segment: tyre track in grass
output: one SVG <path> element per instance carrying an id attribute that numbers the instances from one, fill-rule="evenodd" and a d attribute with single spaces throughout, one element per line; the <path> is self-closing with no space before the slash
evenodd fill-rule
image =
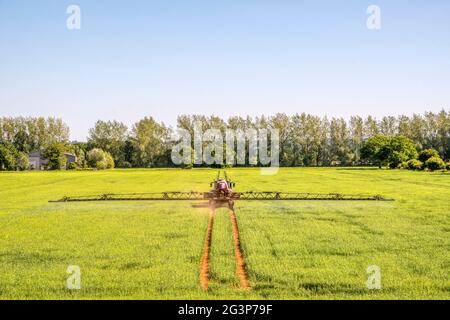
<path id="1" fill-rule="evenodd" d="M 209 267 L 211 247 L 212 233 L 214 221 L 215 209 L 209 209 L 209 213 L 208 224 L 205 237 L 202 256 L 200 264 L 200 276 L 199 274 L 201 288 L 204 290 L 208 290 L 210 277 L 210 267 Z"/>
<path id="2" fill-rule="evenodd" d="M 236 214 L 233 209 L 229 209 L 229 213 L 230 219 L 232 225 L 232 229 L 234 245 L 236 262 L 236 272 L 239 278 L 241 289 L 251 289 L 250 283 L 248 277 L 247 268 L 244 257 L 241 245 L 240 237 Z"/>

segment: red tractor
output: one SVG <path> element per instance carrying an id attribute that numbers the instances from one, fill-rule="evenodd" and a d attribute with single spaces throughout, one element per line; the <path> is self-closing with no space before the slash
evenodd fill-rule
<path id="1" fill-rule="evenodd" d="M 227 178 L 226 171 L 225 174 L 225 179 L 220 178 L 220 170 L 215 181 L 211 182 L 210 186 L 214 188 L 208 192 L 204 193 L 204 198 L 209 200 L 210 207 L 214 207 L 212 208 L 227 206 L 232 209 L 234 205 L 234 200 L 239 199 L 240 194 L 233 191 L 235 183 L 231 181 Z"/>

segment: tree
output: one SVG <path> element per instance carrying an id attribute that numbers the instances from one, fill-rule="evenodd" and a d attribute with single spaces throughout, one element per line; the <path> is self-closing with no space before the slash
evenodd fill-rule
<path id="1" fill-rule="evenodd" d="M 4 117 L 0 119 L 0 141 L 7 142 L 13 144 L 18 151 L 27 152 L 44 148 L 50 144 L 55 142 L 66 143 L 69 138 L 69 128 L 61 119 L 51 118 L 46 119 L 42 117 L 35 118 L 31 117 Z"/>
<path id="2" fill-rule="evenodd" d="M 47 119 L 46 124 L 46 130 L 47 134 L 46 135 L 46 139 L 49 141 L 43 142 L 47 144 L 52 143 L 64 143 L 68 141 L 70 132 L 69 128 L 61 119 L 57 118 L 51 118 L 51 117 Z"/>
<path id="3" fill-rule="evenodd" d="M 65 169 L 67 161 L 65 154 L 65 153 L 67 149 L 66 145 L 62 143 L 54 142 L 45 148 L 43 154 L 44 158 L 48 160 L 47 167 L 48 170 L 58 170 Z"/>
<path id="4" fill-rule="evenodd" d="M 243 117 L 237 116 L 231 117 L 225 122 L 221 117 L 200 115 L 180 115 L 177 120 L 177 127 L 188 130 L 192 138 L 196 124 L 204 131 L 211 128 L 219 129 L 223 134 L 226 129 L 240 130 L 255 129 L 278 129 L 280 134 L 280 166 L 321 166 L 333 164 L 350 165 L 367 163 L 394 166 L 405 158 L 414 157 L 414 148 L 407 143 L 405 150 L 403 141 L 392 138 L 384 148 L 379 147 L 384 143 L 380 138 L 371 139 L 381 134 L 387 137 L 402 136 L 411 140 L 418 149 L 433 149 L 447 162 L 450 158 L 450 112 L 443 110 L 438 113 L 428 112 L 407 117 L 403 115 L 398 117 L 386 116 L 378 120 L 370 116 L 364 119 L 358 116 L 351 117 L 348 121 L 341 118 L 334 118 L 329 121 L 327 117 L 319 117 L 304 113 L 289 117 L 284 114 L 277 114 L 271 117 L 262 115 L 255 118 L 248 116 Z M 77 155 L 77 164 L 81 167 L 86 165 L 85 156 L 88 149 L 99 148 L 111 154 L 115 163 L 120 167 L 138 166 L 143 167 L 172 165 L 170 155 L 173 142 L 171 138 L 172 129 L 150 117 L 146 117 L 135 123 L 130 133 L 124 124 L 116 121 L 97 121 L 89 133 L 89 142 L 85 144 L 76 143 L 70 145 L 68 151 Z M 3 161 L 11 168 L 17 169 L 18 152 L 27 152 L 37 150 L 42 150 L 55 143 L 67 143 L 69 136 L 69 128 L 61 119 L 37 117 L 0 117 L 0 142 L 11 144 L 15 148 L 14 152 L 3 150 L 4 157 Z M 420 158 L 424 161 L 438 154 L 434 152 L 427 155 L 423 153 Z M 17 161 L 6 161 L 5 157 Z M 244 153 L 248 154 L 248 144 Z"/>
<path id="5" fill-rule="evenodd" d="M 387 137 L 389 136 L 378 135 L 367 140 L 361 150 L 363 158 L 373 163 L 377 164 L 380 168 L 384 165 L 388 165 L 392 168 L 396 168 L 400 164 L 409 160 L 417 158 L 417 151 L 413 142 L 409 139 L 403 136 Z"/>
<path id="6" fill-rule="evenodd" d="M 386 150 L 385 148 L 390 142 L 390 138 L 382 135 L 378 135 L 368 139 L 363 145 L 361 149 L 361 155 L 362 159 L 367 160 L 373 164 L 377 164 L 380 168 L 387 163 L 387 155 L 385 154 Z"/>
<path id="7" fill-rule="evenodd" d="M 109 169 L 113 169 L 115 166 L 114 160 L 111 154 L 107 152 L 105 152 L 106 168 Z"/>
<path id="8" fill-rule="evenodd" d="M 28 169 L 30 165 L 27 154 L 23 152 L 17 150 L 12 144 L 8 143 L 0 143 L 0 170 L 6 170 L 10 171 L 15 170 L 19 170 L 23 171 Z"/>
<path id="9" fill-rule="evenodd" d="M 391 116 L 387 116 L 382 118 L 379 124 L 381 134 L 388 136 L 394 136 L 396 133 L 397 135 L 397 120 L 395 117 Z"/>
<path id="10" fill-rule="evenodd" d="M 296 114 L 290 118 L 290 127 L 291 127 L 287 141 L 289 147 L 285 149 L 285 157 L 290 160 L 289 165 L 296 166 L 302 165 L 305 166 L 317 166 L 325 164 L 328 162 L 325 155 L 327 154 L 328 147 L 327 143 L 329 127 L 329 124 L 327 120 L 323 120 L 319 117 L 304 113 L 300 114 Z"/>
<path id="11" fill-rule="evenodd" d="M 14 136 L 14 138 L 13 143 L 16 149 L 21 152 L 29 152 L 31 148 L 29 141 L 29 137 L 27 133 L 24 128 L 21 128 Z"/>
<path id="12" fill-rule="evenodd" d="M 371 116 L 368 116 L 365 121 L 364 124 L 364 134 L 366 139 L 373 137 L 380 134 L 380 129 L 377 120 Z"/>
<path id="13" fill-rule="evenodd" d="M 408 116 L 402 115 L 398 117 L 397 124 L 397 134 L 405 136 L 413 140 L 410 125 L 411 127 L 411 120 Z"/>
<path id="14" fill-rule="evenodd" d="M 89 134 L 88 143 L 91 147 L 95 148 L 99 148 L 111 154 L 116 162 L 124 160 L 123 148 L 128 136 L 128 129 L 126 125 L 120 122 L 114 121 L 102 121 L 100 120 L 96 122 L 94 128 L 89 129 Z"/>
<path id="15" fill-rule="evenodd" d="M 425 167 L 432 171 L 437 170 L 441 170 L 446 168 L 446 165 L 444 161 L 439 157 L 434 156 L 430 158 L 425 162 Z"/>
<path id="16" fill-rule="evenodd" d="M 89 167 L 101 170 L 106 169 L 110 169 L 114 168 L 114 161 L 112 155 L 107 152 L 99 148 L 94 148 L 88 152 L 86 156 Z"/>
<path id="17" fill-rule="evenodd" d="M 23 171 L 29 169 L 30 165 L 28 156 L 26 153 L 22 152 L 18 152 L 16 156 L 16 166 L 17 170 Z"/>
<path id="18" fill-rule="evenodd" d="M 391 168 L 397 168 L 398 165 L 402 163 L 412 159 L 416 159 L 418 155 L 415 144 L 408 138 L 401 136 L 396 136 L 389 139 L 389 144 L 383 147 L 381 151 L 382 155 L 387 157 L 387 162 Z"/>
<path id="19" fill-rule="evenodd" d="M 354 154 L 350 148 L 350 133 L 347 127 L 347 124 L 344 119 L 341 118 L 337 119 L 333 118 L 330 123 L 330 134 L 329 143 L 330 153 L 333 155 L 331 160 L 333 165 L 347 165 L 351 164 L 354 158 Z"/>
<path id="20" fill-rule="evenodd" d="M 363 144 L 364 138 L 364 123 L 362 118 L 358 116 L 354 116 L 350 118 L 350 134 L 351 138 L 350 145 L 351 150 L 353 150 L 355 157 L 354 161 L 356 162 L 354 163 L 359 163 L 361 156 L 361 148 Z"/>
<path id="21" fill-rule="evenodd" d="M 164 125 L 164 123 L 158 123 L 151 117 L 146 117 L 139 121 L 134 125 L 132 130 L 136 153 L 136 156 L 134 160 L 136 166 L 148 167 L 160 165 L 170 165 L 170 153 L 171 149 L 169 143 L 171 130 Z"/>
<path id="22" fill-rule="evenodd" d="M 424 150 L 423 150 L 419 153 L 418 158 L 421 162 L 425 163 L 429 158 L 434 157 L 439 157 L 439 153 L 434 149 L 426 149 Z"/>
<path id="23" fill-rule="evenodd" d="M 67 170 L 76 170 L 80 168 L 79 166 L 76 162 L 72 162 L 67 165 Z"/>
<path id="24" fill-rule="evenodd" d="M 425 122 L 422 116 L 416 114 L 415 113 L 410 121 L 410 126 L 409 124 L 410 132 L 411 136 L 409 136 L 410 139 L 414 141 L 419 148 L 420 149 L 421 149 L 427 146 L 426 133 Z"/>
<path id="25" fill-rule="evenodd" d="M 16 170 L 16 159 L 17 151 L 12 144 L 8 143 L 1 143 L 0 146 L 0 170 L 5 170 L 7 171 Z"/>
<path id="26" fill-rule="evenodd" d="M 87 144 L 85 143 L 84 143 L 77 142 L 73 143 L 69 146 L 68 151 L 76 156 L 76 167 L 79 168 L 84 168 L 87 166 L 86 157 Z"/>
<path id="27" fill-rule="evenodd" d="M 271 117 L 269 121 L 270 123 L 270 127 L 278 130 L 279 134 L 279 138 L 280 148 L 279 153 L 280 157 L 279 161 L 282 166 L 288 166 L 292 160 L 289 156 L 290 152 L 290 145 L 289 141 L 292 134 L 289 116 L 283 113 L 278 113 L 273 117 Z"/>
<path id="28" fill-rule="evenodd" d="M 407 168 L 411 170 L 422 170 L 423 168 L 423 164 L 420 160 L 414 159 L 407 161 Z"/>
<path id="29" fill-rule="evenodd" d="M 135 147 L 134 149 L 135 144 L 132 138 L 128 138 L 125 142 L 122 149 L 123 157 L 123 161 L 125 165 L 121 167 L 131 167 L 132 165 L 135 161 L 136 156 L 136 152 Z"/>

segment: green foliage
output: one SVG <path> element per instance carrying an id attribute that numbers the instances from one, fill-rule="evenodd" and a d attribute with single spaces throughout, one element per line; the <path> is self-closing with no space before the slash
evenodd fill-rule
<path id="1" fill-rule="evenodd" d="M 67 161 L 65 154 L 67 150 L 67 146 L 65 144 L 59 143 L 52 143 L 45 148 L 43 152 L 43 157 L 48 160 L 47 167 L 48 170 L 58 170 L 65 169 Z"/>
<path id="2" fill-rule="evenodd" d="M 128 134 L 128 129 L 126 125 L 120 122 L 116 121 L 104 121 L 98 120 L 94 127 L 89 130 L 89 134 L 88 143 L 91 148 L 99 148 L 111 154 L 115 162 L 123 161 L 126 160 L 124 152 L 125 144 Z"/>
<path id="3" fill-rule="evenodd" d="M 13 144 L 18 151 L 23 152 L 29 152 L 31 148 L 28 135 L 25 128 L 21 128 L 14 134 Z"/>
<path id="4" fill-rule="evenodd" d="M 67 165 L 67 170 L 78 170 L 80 168 L 78 164 L 76 162 L 72 162 Z"/>
<path id="5" fill-rule="evenodd" d="M 388 165 L 392 168 L 397 168 L 400 164 L 409 160 L 417 158 L 417 151 L 413 142 L 409 139 L 403 136 L 388 137 L 390 136 L 377 135 L 376 137 L 370 138 L 366 141 L 361 149 L 361 154 L 362 158 L 368 160 L 373 163 L 377 164 L 381 167 L 383 165 Z"/>
<path id="6" fill-rule="evenodd" d="M 397 167 L 397 169 L 408 169 L 408 164 L 407 162 L 404 162 L 400 163 Z"/>
<path id="7" fill-rule="evenodd" d="M 101 170 L 114 168 L 114 161 L 111 155 L 107 152 L 103 150 L 98 148 L 94 148 L 88 152 L 86 156 L 87 158 L 87 163 L 89 167 Z"/>
<path id="8" fill-rule="evenodd" d="M 411 170 L 422 170 L 423 168 L 423 164 L 420 160 L 414 159 L 407 161 L 407 168 Z"/>
<path id="9" fill-rule="evenodd" d="M 12 170 L 16 170 L 17 166 L 17 160 L 16 162 L 18 152 L 12 144 L 8 143 L 0 143 L 0 170 L 4 170 L 8 171 Z"/>
<path id="10" fill-rule="evenodd" d="M 347 127 L 347 122 L 343 119 L 332 119 L 330 123 L 330 136 L 329 140 L 330 144 L 329 150 L 331 154 L 330 160 L 332 165 L 347 165 L 351 164 L 354 156 L 351 150 L 348 142 L 350 139 L 350 133 Z"/>
<path id="11" fill-rule="evenodd" d="M 303 113 L 290 116 L 280 113 L 270 117 L 248 117 L 233 116 L 226 120 L 215 116 L 193 115 L 180 115 L 177 120 L 177 127 L 185 129 L 193 133 L 194 124 L 199 123 L 203 131 L 213 128 L 220 129 L 223 133 L 226 128 L 244 131 L 249 128 L 266 129 L 274 128 L 280 131 L 280 166 L 302 166 L 361 165 L 370 164 L 395 167 L 410 157 L 405 150 L 395 150 L 392 145 L 381 150 L 380 145 L 384 145 L 382 136 L 386 137 L 403 136 L 413 141 L 418 149 L 436 149 L 430 153 L 423 152 L 419 160 L 423 162 L 436 155 L 436 150 L 441 158 L 448 160 L 450 156 L 450 112 L 443 110 L 437 113 L 427 112 L 422 115 L 392 117 L 388 116 L 377 119 L 371 116 L 364 118 L 355 115 L 349 119 L 320 117 Z M 98 121 L 89 132 L 88 143 L 75 143 L 75 148 L 67 150 L 77 156 L 77 164 L 81 167 L 87 167 L 85 152 L 96 147 L 111 153 L 115 163 L 128 162 L 134 167 L 162 167 L 173 166 L 170 155 L 173 142 L 171 138 L 172 129 L 150 117 L 147 117 L 136 122 L 130 131 L 123 123 L 116 121 Z M 59 118 L 0 117 L 0 141 L 12 144 L 17 151 L 26 152 L 40 150 L 54 143 L 67 143 L 69 136 L 69 127 Z"/>
<path id="12" fill-rule="evenodd" d="M 77 143 L 70 144 L 68 151 L 76 156 L 76 163 L 78 168 L 77 169 L 81 168 L 85 168 L 87 165 L 86 156 L 87 144 L 83 143 L 75 142 Z"/>
<path id="13" fill-rule="evenodd" d="M 107 162 L 105 161 L 97 161 L 93 167 L 94 168 L 99 170 L 103 170 L 107 169 Z"/>
<path id="14" fill-rule="evenodd" d="M 439 157 L 434 156 L 430 158 L 424 163 L 425 167 L 432 171 L 445 169 L 446 165 L 444 161 Z"/>
<path id="15" fill-rule="evenodd" d="M 29 169 L 30 165 L 29 161 L 28 154 L 27 154 L 23 152 L 18 152 L 16 156 L 16 166 L 17 170 L 23 171 Z"/>
<path id="16" fill-rule="evenodd" d="M 95 148 L 87 152 L 86 158 L 87 156 L 87 163 L 89 167 L 94 168 L 101 169 L 105 169 L 106 167 L 106 163 L 104 151 L 98 148 Z"/>
<path id="17" fill-rule="evenodd" d="M 424 150 L 423 150 L 419 153 L 418 158 L 421 162 L 425 163 L 426 161 L 432 157 L 439 157 L 439 153 L 434 149 L 426 149 Z"/>
<path id="18" fill-rule="evenodd" d="M 116 166 L 118 168 L 131 168 L 132 166 L 132 164 L 130 162 L 126 161 L 119 161 Z"/>
<path id="19" fill-rule="evenodd" d="M 111 169 L 114 168 L 115 165 L 114 160 L 111 154 L 107 152 L 105 152 L 106 167 L 107 169 Z"/>
<path id="20" fill-rule="evenodd" d="M 395 168 L 401 163 L 412 159 L 416 159 L 418 154 L 415 145 L 410 139 L 403 136 L 397 136 L 390 138 L 389 144 L 383 147 L 381 153 L 387 157 L 387 162 L 391 168 Z"/>
<path id="21" fill-rule="evenodd" d="M 126 141 L 124 143 L 122 147 L 122 151 L 121 151 L 123 156 L 121 161 L 126 163 L 130 163 L 131 166 L 136 163 L 136 157 L 135 144 L 132 138 L 128 137 Z"/>
<path id="22" fill-rule="evenodd" d="M 368 139 L 363 145 L 361 149 L 361 155 L 362 159 L 367 160 L 381 167 L 381 166 L 386 164 L 389 156 L 387 146 L 389 146 L 390 138 L 386 136 L 382 135 L 378 135 Z"/>
<path id="23" fill-rule="evenodd" d="M 13 171 L 18 170 L 23 171 L 28 169 L 30 165 L 27 154 L 23 152 L 17 150 L 12 144 L 8 143 L 0 143 L 0 171 L 5 170 L 9 171 Z"/>
<path id="24" fill-rule="evenodd" d="M 17 150 L 26 153 L 44 148 L 53 143 L 66 143 L 69 138 L 69 127 L 60 119 L 55 118 L 31 117 L 0 117 L 0 141 L 7 142 L 13 144 Z"/>
<path id="25" fill-rule="evenodd" d="M 170 165 L 170 154 L 171 150 L 170 139 L 171 130 L 162 123 L 158 123 L 151 117 L 146 117 L 134 125 L 132 131 L 134 140 L 136 156 L 135 157 L 135 162 L 137 166 L 145 167 L 149 167 L 161 165 Z"/>

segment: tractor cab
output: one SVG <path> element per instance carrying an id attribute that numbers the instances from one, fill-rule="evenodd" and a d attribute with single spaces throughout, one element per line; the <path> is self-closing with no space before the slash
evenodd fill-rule
<path id="1" fill-rule="evenodd" d="M 232 189 L 235 187 L 235 183 L 230 180 L 227 175 L 226 171 L 224 171 L 224 178 L 221 177 L 220 171 L 219 171 L 216 178 L 210 185 L 210 186 L 214 188 L 210 191 L 216 196 L 214 197 L 229 197 L 234 194 L 235 194 Z"/>
<path id="2" fill-rule="evenodd" d="M 231 191 L 233 187 L 234 189 L 235 184 L 234 182 L 225 180 L 226 179 L 218 179 L 211 183 L 210 186 L 213 187 L 213 190 L 218 191 Z"/>
<path id="3" fill-rule="evenodd" d="M 233 191 L 234 186 L 235 188 L 235 183 L 231 181 L 228 177 L 226 172 L 224 172 L 224 178 L 222 178 L 219 171 L 216 178 L 213 182 L 209 183 L 212 188 L 211 192 L 204 193 L 204 199 L 210 200 L 210 207 L 219 208 L 217 207 L 226 206 L 232 209 L 234 205 L 234 200 L 239 199 L 240 194 Z"/>
<path id="4" fill-rule="evenodd" d="M 230 188 L 230 183 L 225 180 L 219 180 L 217 181 L 216 182 L 216 189 L 220 190 L 227 191 L 232 188 Z"/>

